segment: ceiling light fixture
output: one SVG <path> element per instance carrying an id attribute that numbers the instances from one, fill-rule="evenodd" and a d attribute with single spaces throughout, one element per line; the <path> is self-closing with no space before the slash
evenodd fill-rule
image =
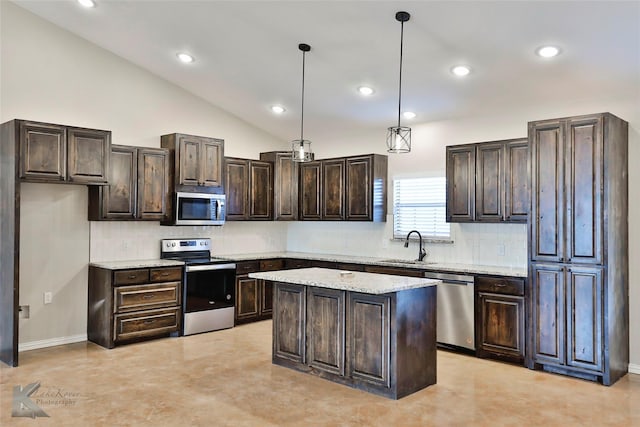
<path id="1" fill-rule="evenodd" d="M 457 65 L 459 66 L 454 66 L 451 70 L 452 73 L 457 76 L 462 77 L 467 76 L 470 72 L 470 68 L 467 66 L 461 65 Z"/>
<path id="2" fill-rule="evenodd" d="M 403 113 L 403 117 L 406 119 L 412 119 L 416 117 L 416 113 L 410 111 L 406 111 Z"/>
<path id="3" fill-rule="evenodd" d="M 179 53 L 176 55 L 181 62 L 186 63 L 191 63 L 195 61 L 194 57 L 186 53 Z"/>
<path id="4" fill-rule="evenodd" d="M 398 119 L 397 126 L 389 127 L 387 134 L 387 151 L 390 153 L 407 153 L 411 151 L 411 127 L 402 127 L 400 122 L 401 116 L 401 105 L 402 83 L 402 70 L 403 48 L 403 36 L 404 22 L 407 22 L 410 18 L 410 14 L 404 11 L 400 11 L 395 14 L 395 19 L 401 23 L 400 54 L 399 90 L 398 103 Z"/>
<path id="5" fill-rule="evenodd" d="M 271 107 L 271 111 L 276 114 L 281 114 L 285 112 L 286 110 L 285 108 L 279 105 L 274 105 L 272 106 Z"/>
<path id="6" fill-rule="evenodd" d="M 96 6 L 95 2 L 92 0 L 77 0 L 77 2 L 81 5 L 86 8 L 92 8 Z"/>
<path id="7" fill-rule="evenodd" d="M 537 49 L 536 53 L 540 56 L 544 58 L 550 58 L 554 57 L 558 55 L 560 51 L 558 47 L 552 46 L 544 46 Z"/>
<path id="8" fill-rule="evenodd" d="M 371 87 L 365 86 L 362 86 L 358 87 L 358 92 L 363 95 L 366 96 L 372 95 L 374 92 L 374 91 Z"/>
<path id="9" fill-rule="evenodd" d="M 311 141 L 304 139 L 303 130 L 304 132 L 304 99 L 305 77 L 305 54 L 311 50 L 310 45 L 302 43 L 297 47 L 302 51 L 302 86 L 301 109 L 300 139 L 292 141 L 291 145 L 292 149 L 292 160 L 296 162 L 309 162 L 314 160 L 314 155 L 311 149 Z"/>

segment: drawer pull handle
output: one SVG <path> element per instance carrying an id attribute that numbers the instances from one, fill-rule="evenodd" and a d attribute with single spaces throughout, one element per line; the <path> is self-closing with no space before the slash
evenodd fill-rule
<path id="1" fill-rule="evenodd" d="M 169 273 L 168 273 L 164 272 L 166 273 L 161 273 L 162 278 L 163 277 L 165 277 L 169 276 Z"/>
<path id="2" fill-rule="evenodd" d="M 155 297 L 155 295 L 153 294 L 147 294 L 142 297 L 145 299 L 151 299 Z"/>
<path id="3" fill-rule="evenodd" d="M 136 275 L 130 275 L 129 274 L 128 279 L 134 279 L 138 276 Z"/>
<path id="4" fill-rule="evenodd" d="M 155 322 L 155 319 L 147 319 L 143 322 L 146 324 L 151 324 Z"/>
<path id="5" fill-rule="evenodd" d="M 496 283 L 495 286 L 498 287 L 502 287 L 500 288 L 507 286 L 506 284 L 502 283 Z"/>

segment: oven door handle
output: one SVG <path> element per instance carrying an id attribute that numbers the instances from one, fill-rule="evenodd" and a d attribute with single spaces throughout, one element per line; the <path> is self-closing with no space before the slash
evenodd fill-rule
<path id="1" fill-rule="evenodd" d="M 226 264 L 218 264 L 196 265 L 186 266 L 185 272 L 207 271 L 218 270 L 227 270 L 231 269 L 236 270 L 236 263 L 228 263 Z"/>

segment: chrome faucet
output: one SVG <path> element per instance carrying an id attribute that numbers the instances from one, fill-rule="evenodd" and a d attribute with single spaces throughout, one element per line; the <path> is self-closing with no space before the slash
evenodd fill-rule
<path id="1" fill-rule="evenodd" d="M 419 231 L 415 230 L 412 230 L 407 234 L 406 239 L 404 245 L 405 249 L 409 247 L 409 236 L 413 233 L 417 233 L 419 237 L 419 248 L 418 259 L 415 261 L 423 261 L 426 256 L 426 251 L 423 246 L 423 240 L 421 235 Z"/>

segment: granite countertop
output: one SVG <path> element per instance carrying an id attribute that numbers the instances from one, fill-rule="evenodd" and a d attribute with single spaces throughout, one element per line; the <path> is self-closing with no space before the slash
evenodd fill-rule
<path id="1" fill-rule="evenodd" d="M 141 260 L 119 261 L 92 262 L 88 265 L 101 268 L 116 270 L 121 269 L 147 268 L 175 266 L 183 266 L 185 262 L 166 259 L 152 259 L 150 260 Z"/>
<path id="2" fill-rule="evenodd" d="M 422 288 L 439 284 L 440 280 L 428 279 L 400 276 L 360 272 L 350 272 L 321 268 L 304 268 L 300 269 L 272 271 L 268 272 L 250 273 L 249 277 L 253 278 L 318 287 L 372 294 L 383 294 L 418 288 Z"/>
<path id="3" fill-rule="evenodd" d="M 366 264 L 372 265 L 387 266 L 442 272 L 482 274 L 499 276 L 518 277 L 527 277 L 527 267 L 524 268 L 457 263 L 425 262 L 418 262 L 407 259 L 408 260 L 374 257 L 340 255 L 297 252 L 262 252 L 264 253 L 232 254 L 214 254 L 216 258 L 224 259 L 238 262 L 252 260 L 276 258 L 293 258 L 326 261 L 332 262 Z"/>

